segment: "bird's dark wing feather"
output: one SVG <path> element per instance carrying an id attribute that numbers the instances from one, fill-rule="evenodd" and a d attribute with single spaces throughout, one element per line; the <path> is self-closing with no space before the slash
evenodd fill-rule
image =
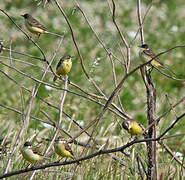
<path id="1" fill-rule="evenodd" d="M 159 64 L 163 65 L 158 57 L 155 57 L 156 55 L 151 50 L 144 50 L 143 52 L 144 52 L 144 54 L 146 54 L 148 56 L 151 57 L 151 59 L 154 58 L 155 61 L 157 61 Z M 155 57 L 155 58 L 154 57 Z"/>
<path id="2" fill-rule="evenodd" d="M 65 149 L 68 151 L 73 155 L 74 155 L 71 149 L 68 144 L 69 143 L 64 143 Z"/>
<path id="3" fill-rule="evenodd" d="M 44 156 L 39 152 L 38 151 L 37 147 L 32 146 L 32 148 L 31 148 L 33 152 L 33 153 L 37 154 L 41 156 Z"/>
<path id="4" fill-rule="evenodd" d="M 62 62 L 61 59 L 60 59 L 57 65 L 56 70 L 60 67 Z"/>
<path id="5" fill-rule="evenodd" d="M 30 17 L 30 18 L 27 22 L 30 26 L 39 28 L 45 31 L 47 31 L 47 28 L 35 19 L 32 17 Z"/>
<path id="6" fill-rule="evenodd" d="M 62 63 L 65 59 L 63 58 L 61 58 L 58 63 L 56 69 L 56 70 L 60 67 Z"/>

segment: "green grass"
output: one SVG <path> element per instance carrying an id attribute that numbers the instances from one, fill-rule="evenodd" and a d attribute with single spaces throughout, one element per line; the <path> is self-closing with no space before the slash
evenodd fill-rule
<path id="1" fill-rule="evenodd" d="M 60 57 L 67 54 L 75 55 L 72 70 L 69 75 L 69 79 L 83 89 L 91 93 L 99 95 L 91 83 L 85 76 L 82 70 L 79 57 L 71 37 L 71 33 L 65 20 L 53 2 L 45 7 L 36 5 L 37 1 L 16 1 L 5 1 L 1 3 L 1 8 L 7 12 L 15 21 L 18 25 L 24 28 L 23 23 L 23 19 L 20 15 L 27 12 L 32 13 L 35 18 L 39 20 L 52 32 L 61 34 L 65 31 L 65 37 L 58 53 L 52 65 L 54 70 Z M 78 9 L 73 15 L 71 13 L 74 6 L 74 2 L 62 1 L 61 5 L 64 9 L 71 23 L 77 43 L 83 58 L 85 67 L 88 73 L 108 98 L 110 96 L 115 87 L 113 81 L 111 63 L 105 51 L 99 43 Z M 154 3 L 144 23 L 144 29 L 145 41 L 150 44 L 153 50 L 158 53 L 171 47 L 184 43 L 184 18 L 185 14 L 182 7 L 185 1 L 181 0 L 175 1 L 169 0 Z M 137 154 L 142 160 L 147 170 L 147 161 L 146 146 L 143 144 L 137 144 L 125 150 L 131 155 L 127 157 L 121 153 L 115 153 L 119 158 L 127 163 L 126 167 L 122 166 L 119 162 L 114 160 L 108 155 L 102 155 L 83 162 L 82 162 L 74 178 L 95 179 L 139 179 L 138 169 L 136 161 Z M 80 3 L 82 8 L 87 15 L 92 26 L 98 34 L 107 48 L 108 48 L 124 63 L 118 44 L 127 52 L 112 21 L 109 9 L 106 2 L 102 1 L 89 1 L 81 0 Z M 120 93 L 121 100 L 127 113 L 137 120 L 147 128 L 147 115 L 146 90 L 140 72 L 136 71 L 133 75 L 128 78 L 123 89 Z M 100 121 L 98 126 L 95 132 L 95 136 L 99 144 L 103 146 L 109 138 L 107 149 L 121 146 L 128 142 L 130 137 L 127 132 L 123 131 L 120 126 L 122 120 L 108 110 Z M 67 92 L 64 107 L 64 111 L 85 128 L 101 111 L 101 106 L 82 97 Z M 153 69 L 152 76 L 157 92 L 157 115 L 160 115 L 170 107 L 170 106 L 164 94 L 168 94 L 171 102 L 175 103 L 184 96 L 184 83 L 166 78 Z M 22 125 L 22 116 L 6 108 L 0 107 L 0 132 L 6 141 L 11 141 L 8 145 L 6 155 L 1 154 L 0 159 L 1 164 L 0 175 L 4 172 L 9 156 L 14 144 L 19 131 Z M 0 18 L 1 35 L 0 39 L 4 40 L 4 45 L 18 51 L 42 57 L 39 51 L 15 26 L 8 18 L 1 13 Z M 30 119 L 28 130 L 21 139 L 13 159 L 9 171 L 25 168 L 27 164 L 22 158 L 19 149 L 26 140 L 32 140 L 35 145 L 40 137 L 51 138 L 54 133 L 54 129 L 34 119 Z M 133 39 L 132 32 L 136 32 L 138 28 L 136 9 L 136 2 L 130 1 L 126 2 L 122 1 L 115 1 L 116 5 L 116 20 L 127 41 L 130 43 Z M 15 108 L 22 112 L 21 91 L 22 89 L 0 72 L 0 104 Z M 176 73 L 178 78 L 185 79 L 184 66 L 184 60 L 185 48 L 178 48 L 160 57 L 161 61 Z M 184 172 L 179 165 L 162 147 L 158 158 L 159 164 L 159 174 L 163 173 L 163 177 L 178 178 L 181 172 Z M 41 68 L 45 68 L 47 63 L 37 60 L 12 53 L 12 57 L 31 63 L 39 67 L 36 67 L 13 61 L 13 66 L 21 71 L 38 79 L 41 79 L 43 72 Z M 53 167 L 39 172 L 35 175 L 35 179 L 62 179 L 69 178 L 76 164 L 58 167 Z M 58 110 L 52 108 L 38 98 L 36 98 L 31 109 L 31 115 L 42 119 L 47 122 L 51 122 L 41 112 L 41 110 L 47 113 L 54 122 L 57 123 L 59 116 Z M 56 47 L 60 40 L 52 35 L 42 35 L 38 40 L 35 36 L 36 41 L 43 50 L 49 62 Z M 58 107 L 62 91 L 54 89 L 47 90 L 44 84 L 40 86 L 38 93 L 39 96 Z M 36 83 L 32 80 L 5 66 L 0 63 L 0 70 L 7 73 L 11 77 L 22 85 L 31 90 Z M 165 142 L 173 152 L 179 152 L 185 154 L 184 136 L 167 139 Z M 131 45 L 131 69 L 133 69 L 141 63 L 138 54 L 138 50 L 137 46 L 140 45 L 139 34 L 136 39 Z M 81 130 L 70 119 L 63 115 L 62 126 L 72 137 Z M 162 119 L 158 125 L 158 130 L 159 134 L 165 131 L 170 125 L 175 118 L 174 113 L 172 111 Z M 113 57 L 118 83 L 124 75 L 124 67 Z M 168 132 L 168 136 L 184 132 L 184 120 L 182 120 L 172 129 Z M 26 113 L 30 96 L 29 92 L 22 90 L 24 101 L 24 110 Z M 80 157 L 83 147 L 73 144 L 72 148 L 76 157 Z M 48 72 L 44 81 L 53 85 L 53 75 Z M 177 115 L 181 115 L 184 109 L 183 103 L 175 108 Z M 83 133 L 77 140 L 85 143 L 88 139 L 87 135 Z M 84 93 L 69 84 L 69 90 L 85 95 Z M 149 1 L 144 1 L 141 11 L 145 12 Z M 0 56 L 10 57 L 9 52 L 1 52 Z M 88 150 L 87 154 L 93 153 L 97 151 L 94 147 Z M 1 61 L 10 64 L 10 60 L 0 57 Z M 63 82 L 58 80 L 55 84 L 64 87 Z M 51 162 L 59 160 L 55 154 L 52 158 Z M 23 179 L 27 179 L 32 175 L 29 173 L 24 175 Z M 106 103 L 102 99 L 93 98 L 99 102 Z M 49 143 L 44 143 L 44 151 Z M 19 176 L 14 176 L 9 179 L 15 179 Z M 113 101 L 119 106 L 117 99 Z M 61 133 L 67 139 L 70 137 Z M 100 58 L 97 65 L 94 63 Z M 87 131 L 91 133 L 92 128 Z"/>

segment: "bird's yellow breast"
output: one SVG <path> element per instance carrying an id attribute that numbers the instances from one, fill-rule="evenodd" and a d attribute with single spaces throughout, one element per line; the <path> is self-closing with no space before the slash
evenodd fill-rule
<path id="1" fill-rule="evenodd" d="M 47 32 L 42 29 L 37 27 L 31 26 L 26 22 L 25 23 L 25 24 L 28 30 L 32 33 L 37 34 L 42 34 Z"/>
<path id="2" fill-rule="evenodd" d="M 72 62 L 71 59 L 66 59 L 68 60 L 64 60 L 61 64 L 60 67 L 57 68 L 56 73 L 58 75 L 67 75 L 70 71 L 72 66 Z"/>
<path id="3" fill-rule="evenodd" d="M 25 159 L 31 163 L 34 163 L 42 159 L 42 156 L 39 155 L 34 153 L 33 152 L 31 149 L 28 148 L 24 149 L 24 147 L 21 151 L 22 154 Z"/>
<path id="4" fill-rule="evenodd" d="M 150 61 L 152 58 L 148 56 L 144 52 L 141 51 L 139 52 L 139 55 L 143 63 Z M 150 66 L 152 65 L 152 66 L 155 66 L 155 67 L 161 67 L 161 64 L 155 60 L 155 59 L 151 61 L 151 63 L 147 65 Z M 151 64 L 151 65 L 150 64 Z"/>
<path id="5" fill-rule="evenodd" d="M 133 121 L 130 125 L 129 132 L 131 135 L 138 135 L 142 134 L 142 129 L 139 125 L 138 123 L 134 122 Z"/>
<path id="6" fill-rule="evenodd" d="M 54 147 L 55 147 L 55 152 L 60 156 L 64 157 L 68 157 L 75 158 L 73 156 L 69 151 L 65 150 L 65 147 L 63 143 L 56 143 Z"/>

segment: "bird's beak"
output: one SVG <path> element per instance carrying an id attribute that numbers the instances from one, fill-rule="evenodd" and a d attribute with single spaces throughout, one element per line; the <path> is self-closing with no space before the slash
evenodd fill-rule
<path id="1" fill-rule="evenodd" d="M 24 15 L 20 15 L 23 17 L 24 17 Z"/>
<path id="2" fill-rule="evenodd" d="M 71 59 L 74 59 L 75 57 L 76 56 L 71 56 Z"/>

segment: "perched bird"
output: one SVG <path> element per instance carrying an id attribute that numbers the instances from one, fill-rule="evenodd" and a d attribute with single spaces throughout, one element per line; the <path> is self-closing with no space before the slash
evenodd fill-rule
<path id="1" fill-rule="evenodd" d="M 150 48 L 148 45 L 149 44 L 144 44 L 140 46 L 139 47 L 141 48 L 139 54 L 143 62 L 145 62 L 149 61 L 153 58 L 155 58 L 151 61 L 150 65 L 151 63 L 151 66 L 163 68 L 167 70 L 173 74 L 175 74 L 175 73 L 166 67 L 165 66 L 160 60 L 158 57 L 155 57 L 156 55 Z"/>
<path id="2" fill-rule="evenodd" d="M 122 127 L 126 130 L 127 130 L 129 134 L 134 135 L 138 135 L 142 134 L 142 129 L 138 122 L 137 122 L 133 120 L 128 120 L 130 121 L 125 121 L 122 123 Z"/>
<path id="3" fill-rule="evenodd" d="M 25 160 L 26 159 L 28 162 L 33 163 L 34 163 L 38 161 L 43 159 L 43 155 L 40 154 L 40 152 L 39 154 L 37 150 L 32 147 L 31 143 L 27 141 L 26 143 L 25 141 L 23 148 L 21 149 L 21 153 Z"/>
<path id="4" fill-rule="evenodd" d="M 48 33 L 50 33 L 46 30 L 48 29 L 38 21 L 35 19 L 29 14 L 23 14 L 25 15 L 20 15 L 24 17 L 25 21 L 25 25 L 28 30 L 32 33 L 38 35 L 38 39 L 39 38 L 41 34 Z"/>
<path id="5" fill-rule="evenodd" d="M 55 140 L 54 147 L 54 149 L 56 153 L 57 154 L 62 157 L 66 157 L 66 158 L 70 157 L 70 158 L 74 159 L 74 156 L 72 151 L 68 144 L 65 140 L 59 139 L 57 140 Z"/>
<path id="6" fill-rule="evenodd" d="M 47 28 L 38 21 L 35 19 L 29 14 L 25 14 L 20 16 L 24 17 L 25 21 L 25 25 L 28 30 L 32 33 L 38 35 L 38 39 L 39 38 L 41 34 L 51 34 L 55 36 L 62 37 L 64 36 L 59 34 L 58 34 L 48 31 Z"/>
<path id="7" fill-rule="evenodd" d="M 68 56 L 63 56 L 59 61 L 56 68 L 56 74 L 60 76 L 61 75 L 66 75 L 70 72 L 72 65 L 72 58 L 74 58 L 73 56 L 67 55 Z M 56 81 L 57 77 L 56 75 L 53 80 L 54 81 Z"/>

